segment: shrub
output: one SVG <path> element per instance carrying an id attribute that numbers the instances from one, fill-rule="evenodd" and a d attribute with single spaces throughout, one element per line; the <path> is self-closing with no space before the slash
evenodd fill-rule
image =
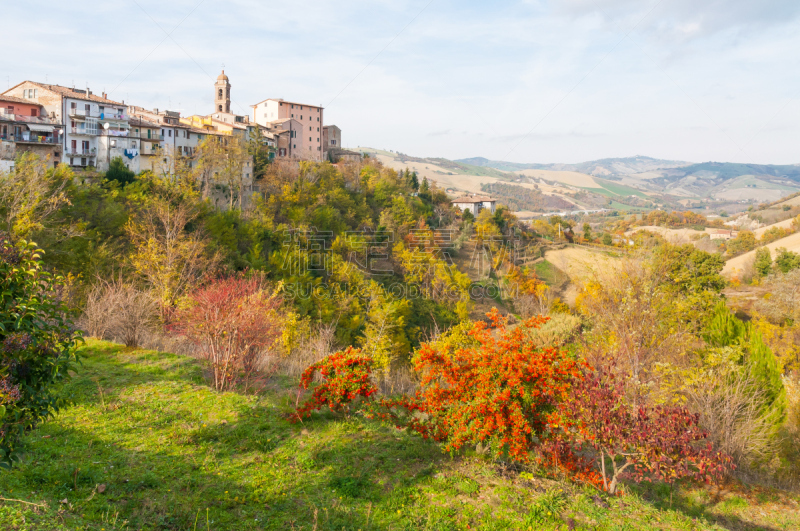
<path id="1" fill-rule="evenodd" d="M 401 398 L 381 402 L 388 412 L 384 414 L 399 426 L 407 426 L 426 437 L 445 442 L 445 451 L 455 451 L 466 445 L 480 443 L 488 447 L 496 456 L 507 455 L 512 459 L 525 462 L 531 459 L 531 452 L 542 438 L 547 436 L 545 425 L 547 415 L 567 393 L 573 378 L 579 375 L 579 363 L 557 348 L 540 348 L 529 334 L 548 320 L 541 317 L 533 318 L 512 329 L 507 327 L 507 320 L 495 309 L 487 315 L 492 324 L 481 321 L 475 323 L 465 337 L 448 337 L 436 343 L 422 345 L 414 360 L 415 370 L 421 377 L 420 386 L 414 398 Z"/>
<path id="2" fill-rule="evenodd" d="M 130 347 L 139 347 L 158 322 L 158 305 L 154 298 L 148 293 L 137 289 L 131 285 L 118 280 L 111 282 L 103 282 L 93 288 L 89 294 L 83 316 L 82 323 L 87 333 L 92 336 L 121 342 Z"/>
<path id="3" fill-rule="evenodd" d="M 349 347 L 345 350 L 335 353 L 308 367 L 301 377 L 300 388 L 308 389 L 318 373 L 325 381 L 314 388 L 311 398 L 305 401 L 303 405 L 297 408 L 293 417 L 295 421 L 310 416 L 311 412 L 327 407 L 333 412 L 348 410 L 352 401 L 358 397 L 369 399 L 378 390 L 371 380 L 373 360 L 366 356 L 362 355 L 361 350 Z"/>
<path id="4" fill-rule="evenodd" d="M 595 466 L 602 477 L 603 489 L 615 494 L 620 479 L 627 476 L 635 481 L 656 480 L 671 483 L 678 479 L 687 477 L 699 480 L 707 480 L 722 473 L 730 467 L 730 457 L 713 450 L 710 444 L 702 444 L 708 435 L 699 428 L 699 417 L 680 407 L 629 405 L 624 398 L 624 385 L 610 373 L 599 372 L 587 374 L 577 382 L 566 399 L 559 404 L 558 411 L 550 417 L 550 428 L 559 430 L 564 440 L 573 446 L 576 453 L 589 452 L 595 456 Z"/>
<path id="5" fill-rule="evenodd" d="M 220 391 L 232 388 L 243 378 L 246 386 L 257 372 L 275 368 L 268 366 L 268 350 L 274 347 L 281 334 L 281 320 L 278 313 L 280 301 L 274 294 L 266 291 L 260 278 L 231 277 L 214 281 L 189 296 L 186 307 L 178 311 L 173 331 L 184 335 L 201 349 L 201 355 L 211 363 L 215 388 Z"/>
<path id="6" fill-rule="evenodd" d="M 73 329 L 68 310 L 60 295 L 65 286 L 63 278 L 50 274 L 43 269 L 40 252 L 33 244 L 21 243 L 16 247 L 0 237 L 0 340 L 3 344 L 0 348 L 0 466 L 9 467 L 15 459 L 18 440 L 25 433 L 56 413 L 64 402 L 58 395 L 56 385 L 66 377 L 76 359 L 75 348 L 81 337 Z"/>

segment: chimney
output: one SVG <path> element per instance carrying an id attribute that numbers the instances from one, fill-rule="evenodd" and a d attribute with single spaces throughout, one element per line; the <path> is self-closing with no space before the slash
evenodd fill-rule
<path id="1" fill-rule="evenodd" d="M 108 99 L 107 96 L 107 95 L 104 91 L 102 94 L 102 98 L 104 99 Z"/>

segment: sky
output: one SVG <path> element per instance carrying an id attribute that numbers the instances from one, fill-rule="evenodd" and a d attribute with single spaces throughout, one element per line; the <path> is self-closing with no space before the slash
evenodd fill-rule
<path id="1" fill-rule="evenodd" d="M 213 84 L 223 65 L 232 85 L 233 113 L 251 114 L 250 105 L 271 97 L 325 106 L 325 122 L 341 127 L 344 147 L 367 146 L 423 157 L 479 157 L 518 162 L 573 163 L 604 158 L 640 155 L 693 162 L 722 161 L 767 164 L 800 164 L 800 2 L 793 0 L 537 0 L 479 2 L 470 0 L 341 0 L 337 2 L 250 0 L 121 0 L 57 2 L 32 0 L 2 3 L 5 51 L 0 70 L 0 88 L 31 80 L 107 92 L 112 99 L 150 108 L 179 110 L 185 115 L 213 112 Z"/>

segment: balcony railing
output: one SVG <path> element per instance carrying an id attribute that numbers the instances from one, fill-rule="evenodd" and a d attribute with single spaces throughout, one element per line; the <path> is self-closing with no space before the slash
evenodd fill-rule
<path id="1" fill-rule="evenodd" d="M 129 137 L 129 131 L 127 130 L 100 129 L 99 132 L 100 136 L 126 137 Z"/>
<path id="2" fill-rule="evenodd" d="M 95 151 L 91 149 L 75 148 L 67 148 L 64 153 L 65 156 L 74 156 L 89 157 L 93 157 L 96 155 Z"/>
<path id="3" fill-rule="evenodd" d="M 27 139 L 22 135 L 16 135 L 16 142 L 25 143 L 46 144 L 57 145 L 61 143 L 61 138 L 59 137 L 44 136 L 30 135 Z"/>
<path id="4" fill-rule="evenodd" d="M 105 121 L 113 120 L 118 121 L 128 121 L 128 117 L 125 113 L 121 113 L 105 112 L 105 111 L 99 115 L 100 120 Z"/>
<path id="5" fill-rule="evenodd" d="M 68 129 L 71 134 L 78 135 L 83 135 L 98 136 L 98 129 L 72 127 Z"/>
<path id="6" fill-rule="evenodd" d="M 7 113 L 7 109 L 0 109 L 0 119 L 11 121 L 47 125 L 60 125 L 59 121 L 51 119 L 47 117 L 37 116 L 31 116 L 11 113 Z"/>
<path id="7" fill-rule="evenodd" d="M 79 109 L 75 108 L 69 110 L 69 116 L 75 118 L 98 118 L 100 113 L 93 112 L 90 110 L 83 109 Z"/>

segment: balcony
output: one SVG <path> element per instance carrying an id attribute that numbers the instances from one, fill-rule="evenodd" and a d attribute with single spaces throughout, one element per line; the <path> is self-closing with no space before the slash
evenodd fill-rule
<path id="1" fill-rule="evenodd" d="M 17 143 L 43 144 L 56 145 L 61 145 L 61 137 L 41 136 L 31 135 L 27 139 L 21 135 L 17 135 L 16 140 Z"/>
<path id="2" fill-rule="evenodd" d="M 128 121 L 128 116 L 123 113 L 104 112 L 102 113 L 100 113 L 99 118 L 102 121 Z"/>
<path id="3" fill-rule="evenodd" d="M 90 128 L 71 127 L 67 130 L 73 135 L 98 136 L 98 129 Z"/>
<path id="4" fill-rule="evenodd" d="M 37 116 L 30 116 L 12 113 L 8 113 L 7 109 L 3 108 L 0 111 L 0 119 L 2 120 L 25 123 L 48 125 L 60 125 L 59 121 L 51 119 L 47 117 Z"/>
<path id="5" fill-rule="evenodd" d="M 99 129 L 99 136 L 122 137 L 129 137 L 129 130 L 125 130 L 103 129 Z"/>
<path id="6" fill-rule="evenodd" d="M 96 155 L 96 151 L 94 148 L 90 149 L 76 148 L 67 148 L 64 152 L 64 156 L 95 157 Z"/>
<path id="7" fill-rule="evenodd" d="M 79 119 L 94 118 L 98 118 L 99 114 L 90 110 L 80 109 L 69 109 L 69 117 Z"/>

